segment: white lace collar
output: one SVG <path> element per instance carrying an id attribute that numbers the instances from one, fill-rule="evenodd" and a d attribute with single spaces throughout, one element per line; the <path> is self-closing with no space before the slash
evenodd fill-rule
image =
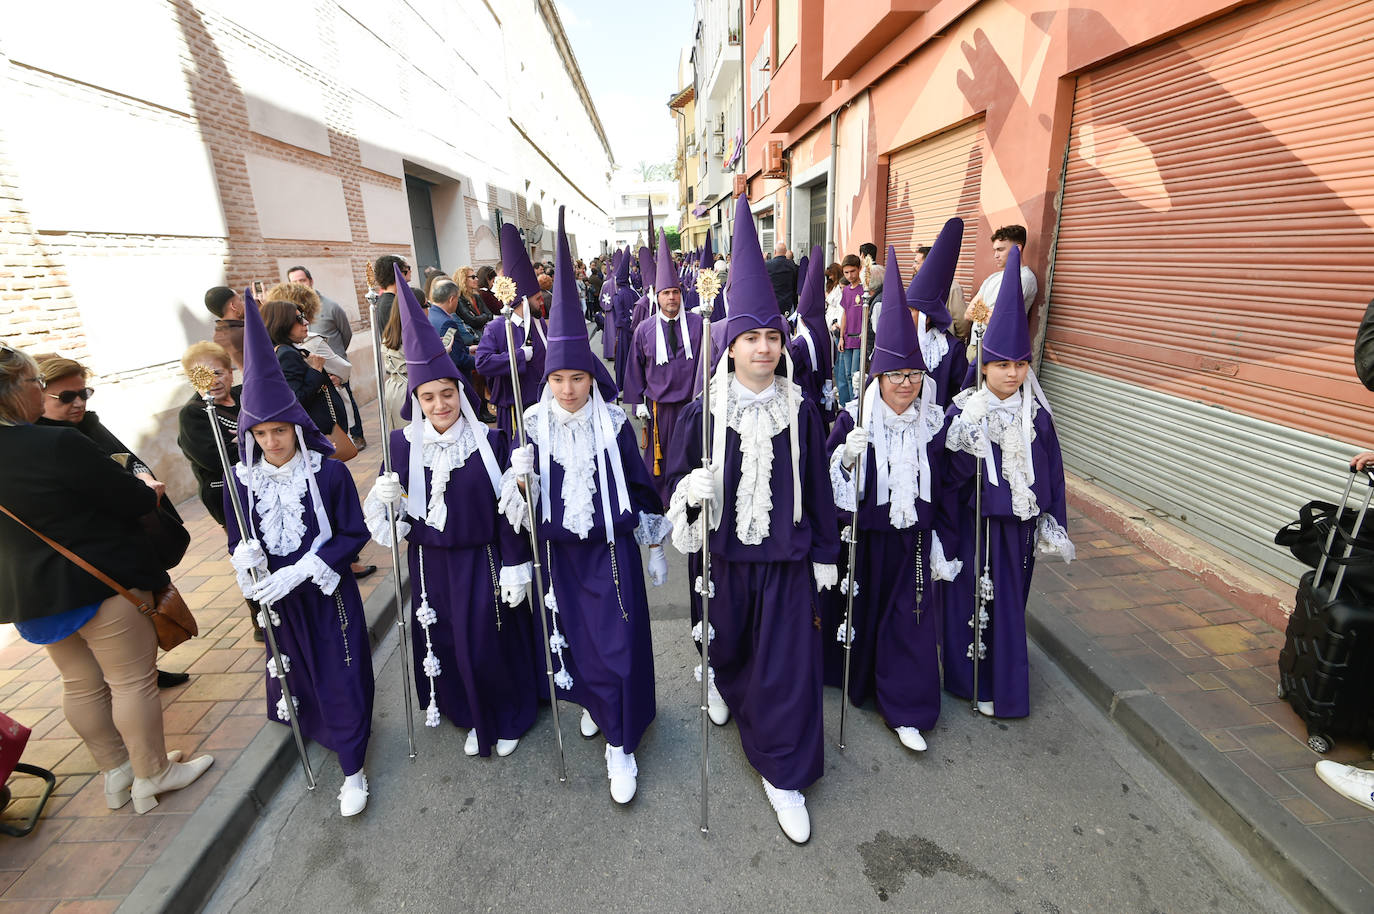
<path id="1" fill-rule="evenodd" d="M 947 335 L 943 332 L 930 326 L 927 317 L 924 312 L 918 312 L 918 337 L 923 359 L 927 367 L 928 372 L 933 371 L 943 360 L 949 349 L 949 343 Z"/>
<path id="2" fill-rule="evenodd" d="M 1041 407 L 1037 397 L 1026 397 L 1021 389 L 1006 399 L 999 399 L 986 387 L 961 392 L 953 402 L 963 410 L 951 422 L 947 443 L 949 449 L 968 453 L 987 462 L 987 483 L 998 487 L 1000 478 L 1005 479 L 1010 487 L 1013 513 L 1023 521 L 1039 513 L 1037 499 L 1031 488 L 1035 478 L 1030 446 L 1035 439 L 1034 418 Z M 1000 472 L 992 450 L 987 441 L 997 444 L 1001 450 Z"/>
<path id="3" fill-rule="evenodd" d="M 731 373 L 726 399 L 725 424 L 739 435 L 741 450 L 741 475 L 735 490 L 735 511 L 736 535 L 743 545 L 757 545 L 762 543 L 771 526 L 772 496 L 771 483 L 774 453 L 772 439 L 793 424 L 795 409 L 789 409 L 789 398 L 780 396 L 776 380 L 760 393 L 749 390 Z"/>
<path id="4" fill-rule="evenodd" d="M 923 384 L 921 394 L 900 414 L 895 413 L 881 397 L 880 379 L 874 378 L 865 396 L 865 427 L 869 428 L 874 452 L 876 503 L 889 505 L 889 518 L 894 528 L 906 529 L 917 521 L 916 500 L 931 503 L 931 470 L 928 452 L 929 442 L 944 424 L 944 415 L 935 399 L 934 385 Z M 852 417 L 857 417 L 857 399 L 847 407 Z M 856 483 L 862 489 L 863 480 L 861 474 Z"/>
<path id="5" fill-rule="evenodd" d="M 310 476 L 319 471 L 324 456 L 314 450 L 298 451 L 291 459 L 277 468 L 262 458 L 249 465 L 239 464 L 234 468 L 239 479 L 249 491 L 258 520 L 258 534 L 266 551 L 277 556 L 290 555 L 299 549 L 307 528 L 304 520 L 305 496 L 309 489 Z"/>
<path id="6" fill-rule="evenodd" d="M 442 433 L 438 432 L 427 417 L 418 427 L 413 423 L 405 427 L 404 434 L 415 452 L 417 429 L 421 440 L 419 450 L 423 467 L 431 469 L 430 486 L 425 505 L 425 523 L 439 532 L 445 529 L 448 516 L 448 509 L 445 498 L 446 488 L 453 471 L 464 466 L 468 458 L 479 446 L 471 424 L 461 415 L 456 422 Z"/>
<path id="7" fill-rule="evenodd" d="M 592 396 L 578 411 L 571 413 L 559 406 L 546 386 L 542 400 L 526 413 L 526 431 L 539 449 L 541 486 L 540 495 L 543 520 L 551 520 L 550 479 L 550 460 L 563 467 L 562 498 L 564 528 L 585 540 L 592 527 L 595 513 L 594 498 L 600 492 L 608 541 L 614 541 L 614 525 L 610 499 L 611 483 L 615 486 L 619 512 L 629 511 L 630 506 L 617 437 L 627 418 L 621 407 L 605 403 L 594 388 Z"/>

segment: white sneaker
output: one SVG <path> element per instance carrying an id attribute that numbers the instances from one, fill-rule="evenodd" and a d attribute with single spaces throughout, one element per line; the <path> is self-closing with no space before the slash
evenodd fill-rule
<path id="1" fill-rule="evenodd" d="M 519 743 L 519 739 L 498 739 L 495 750 L 498 757 L 506 757 L 515 751 Z"/>
<path id="2" fill-rule="evenodd" d="M 589 738 L 595 737 L 600 731 L 598 726 L 592 718 L 588 710 L 584 709 L 580 721 L 580 730 L 582 737 Z"/>
<path id="3" fill-rule="evenodd" d="M 728 722 L 730 717 L 730 711 L 725 701 L 712 680 L 709 687 L 708 698 L 708 715 L 714 725 L 723 726 Z"/>
<path id="4" fill-rule="evenodd" d="M 340 803 L 340 812 L 342 816 L 349 817 L 359 814 L 366 807 L 369 794 L 366 775 L 360 772 L 355 775 L 346 777 L 338 796 Z"/>
<path id="5" fill-rule="evenodd" d="M 995 717 L 993 701 L 978 701 L 977 704 L 978 711 L 985 716 L 990 717 Z"/>
<path id="6" fill-rule="evenodd" d="M 927 750 L 927 743 L 917 728 L 908 726 L 902 726 L 895 729 L 896 732 L 902 744 L 913 751 L 921 752 Z"/>
<path id="7" fill-rule="evenodd" d="M 635 795 L 637 787 L 637 766 L 633 753 L 626 754 L 621 747 L 607 745 L 605 753 L 611 795 L 614 801 L 622 805 L 628 803 Z"/>
<path id="8" fill-rule="evenodd" d="M 805 844 L 809 839 L 811 830 L 809 816 L 805 807 L 805 799 L 800 791 L 777 789 L 765 777 L 762 782 L 770 803 L 775 811 L 779 825 L 785 835 L 796 844 Z"/>
<path id="9" fill-rule="evenodd" d="M 477 756 L 480 750 L 477 733 L 475 727 L 470 729 L 465 742 L 464 749 L 465 755 L 470 756 Z"/>
<path id="10" fill-rule="evenodd" d="M 1374 809 L 1374 771 L 1362 769 L 1329 760 L 1323 760 L 1316 763 L 1316 774 L 1331 788 L 1345 797 L 1369 809 Z"/>

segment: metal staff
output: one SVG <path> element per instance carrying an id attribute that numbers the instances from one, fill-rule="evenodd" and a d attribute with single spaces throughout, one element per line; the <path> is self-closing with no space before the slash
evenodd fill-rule
<path id="1" fill-rule="evenodd" d="M 709 696 L 711 669 L 709 663 L 709 648 L 711 631 L 709 615 L 712 584 L 710 556 L 711 504 L 710 499 L 701 506 L 703 541 L 701 552 L 701 649 L 702 667 L 700 703 L 701 743 L 701 812 L 700 829 L 703 834 L 708 833 L 709 783 L 709 736 L 711 724 L 709 716 Z M 701 334 L 702 408 L 701 416 L 702 446 L 702 468 L 711 470 L 711 443 L 712 437 L 710 404 L 711 358 L 711 338 L 710 317 L 719 280 L 712 271 L 699 276 L 697 288 L 702 303 L 697 310 L 703 315 Z"/>
<path id="2" fill-rule="evenodd" d="M 410 665 L 411 659 L 411 643 L 407 632 L 406 609 L 400 582 L 401 561 L 395 508 L 389 503 L 386 508 L 391 538 L 392 577 L 396 607 L 396 617 L 400 640 L 400 665 L 402 674 L 409 757 L 413 761 L 417 756 L 415 743 Z M 389 424 L 385 398 L 384 380 L 385 374 L 378 309 L 373 302 L 369 307 L 376 376 L 377 400 L 379 406 L 384 473 L 392 473 L 392 465 L 389 438 Z M 394 307 L 402 307 L 398 302 Z"/>
<path id="3" fill-rule="evenodd" d="M 974 591 L 974 602 L 973 615 L 969 623 L 973 630 L 970 652 L 972 663 L 972 691 L 971 708 L 974 714 L 980 713 L 978 693 L 980 662 L 985 649 L 982 635 L 987 594 L 982 582 L 988 571 L 988 558 L 985 554 L 983 572 L 979 573 L 978 564 L 980 553 L 987 548 L 982 511 L 983 458 L 975 454 L 975 493 L 974 550 L 972 556 L 972 575 Z M 983 351 L 983 336 L 990 316 L 985 305 L 981 309 L 983 313 L 981 322 L 975 314 L 972 330 L 975 352 L 976 390 L 981 391 L 984 385 L 984 377 L 981 368 L 981 359 Z M 990 442 L 984 441 L 984 447 L 991 448 Z"/>
<path id="4" fill-rule="evenodd" d="M 559 716 L 558 698 L 555 687 L 548 618 L 546 614 L 544 586 L 542 580 L 542 567 L 535 523 L 535 514 L 532 497 L 532 475 L 527 473 L 523 478 L 528 532 L 532 554 L 532 580 L 536 601 L 535 611 L 541 621 L 544 651 L 553 725 L 558 753 L 559 781 L 566 784 L 566 768 Z M 514 424 L 520 448 L 528 446 L 523 419 L 523 406 L 512 323 L 514 294 L 514 282 L 503 276 L 492 290 L 504 306 L 502 313 L 509 360 L 510 379 L 514 401 Z M 534 318 L 530 314 L 530 305 L 527 297 L 524 305 L 532 327 Z"/>
<path id="5" fill-rule="evenodd" d="M 845 750 L 845 729 L 850 679 L 853 631 L 852 620 L 855 592 L 857 588 L 856 565 L 859 538 L 858 509 L 863 487 L 863 462 L 867 449 L 856 458 L 854 468 L 855 496 L 855 508 L 851 515 L 843 646 L 844 650 L 838 749 Z M 862 316 L 860 356 L 860 383 L 857 390 L 857 422 L 862 422 L 865 390 L 868 366 L 868 355 L 867 351 L 869 324 L 870 292 L 864 291 L 862 298 Z"/>
<path id="6" fill-rule="evenodd" d="M 197 365 L 188 372 L 189 379 L 204 401 L 211 432 L 221 464 L 225 488 L 228 492 L 241 539 L 248 538 L 251 532 L 234 482 L 228 453 L 220 431 L 213 398 L 209 391 L 215 380 L 210 369 Z M 308 790 L 314 790 L 316 785 L 297 717 L 295 700 L 291 694 L 271 620 L 271 603 L 261 602 L 263 628 L 274 666 L 278 673 L 289 723 L 304 771 Z M 255 585 L 260 580 L 258 569 L 254 568 L 249 572 Z"/>

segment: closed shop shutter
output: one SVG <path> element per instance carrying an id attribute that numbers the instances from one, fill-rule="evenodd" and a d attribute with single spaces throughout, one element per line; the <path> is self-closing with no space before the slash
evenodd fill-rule
<path id="1" fill-rule="evenodd" d="M 808 230 L 807 253 L 814 245 L 825 245 L 827 201 L 827 184 L 824 180 L 809 187 Z"/>
<path id="2" fill-rule="evenodd" d="M 979 197 L 983 152 L 983 120 L 978 118 L 890 155 L 886 220 L 886 242 L 895 248 L 903 276 L 908 277 L 917 247 L 931 244 L 946 220 L 956 216 L 964 219 L 965 229 L 956 279 L 970 298 L 974 288 L 973 259 L 978 237 L 982 232 L 979 219 Z"/>
<path id="3" fill-rule="evenodd" d="M 1374 94 L 1368 91 L 1368 74 L 1374 71 L 1374 5 L 1351 0 L 1286 0 L 1246 8 L 1078 78 L 1052 279 L 1044 366 L 1046 389 L 1064 408 L 1056 413 L 1069 466 L 1170 516 L 1255 564 L 1287 575 L 1297 567 L 1270 539 L 1297 506 L 1339 482 L 1339 456 L 1372 439 L 1373 399 L 1353 375 L 1354 334 L 1374 288 L 1374 184 L 1368 164 L 1374 141 Z"/>

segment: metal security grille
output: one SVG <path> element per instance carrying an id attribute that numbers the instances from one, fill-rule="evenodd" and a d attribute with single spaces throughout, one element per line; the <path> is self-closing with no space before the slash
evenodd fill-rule
<path id="1" fill-rule="evenodd" d="M 824 180 L 809 187 L 809 208 L 807 253 L 813 245 L 825 245 L 826 233 L 827 184 Z"/>

